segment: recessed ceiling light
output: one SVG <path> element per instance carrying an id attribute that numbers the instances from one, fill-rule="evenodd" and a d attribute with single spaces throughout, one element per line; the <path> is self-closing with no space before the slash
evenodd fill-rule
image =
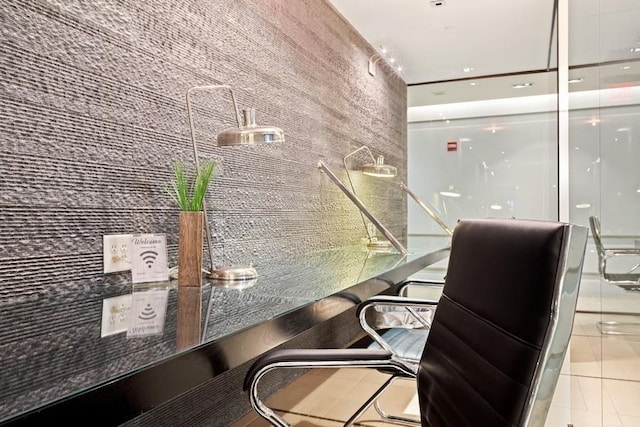
<path id="1" fill-rule="evenodd" d="M 476 86 L 480 84 L 477 82 L 470 82 L 470 86 Z"/>
<path id="2" fill-rule="evenodd" d="M 570 84 L 578 83 L 583 81 L 584 79 L 584 77 L 576 77 L 578 78 L 569 79 L 568 82 Z"/>
<path id="3" fill-rule="evenodd" d="M 529 82 L 525 83 L 514 84 L 511 86 L 515 89 L 517 89 L 524 88 L 533 86 L 533 83 Z"/>
<path id="4" fill-rule="evenodd" d="M 630 51 L 632 53 L 636 53 L 640 52 L 640 47 L 634 47 L 636 48 L 631 48 Z"/>
<path id="5" fill-rule="evenodd" d="M 465 73 L 468 73 L 473 71 L 475 69 L 472 67 L 466 67 L 461 70 Z"/>
<path id="6" fill-rule="evenodd" d="M 495 210 L 501 210 L 503 206 L 495 204 L 490 206 L 490 209 Z"/>
<path id="7" fill-rule="evenodd" d="M 621 67 L 623 70 L 627 70 L 631 69 L 631 66 L 630 65 L 626 65 Z"/>
<path id="8" fill-rule="evenodd" d="M 581 204 L 577 204 L 576 207 L 578 209 L 586 209 L 591 207 L 592 206 L 588 203 L 579 203 Z"/>

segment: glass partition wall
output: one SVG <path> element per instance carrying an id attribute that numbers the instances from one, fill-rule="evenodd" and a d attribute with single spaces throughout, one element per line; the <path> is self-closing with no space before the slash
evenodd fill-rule
<path id="1" fill-rule="evenodd" d="M 640 251 L 640 84 L 640 2 L 631 0 L 611 1 L 601 0 L 584 1 L 572 0 L 569 4 L 569 57 L 572 94 L 569 105 L 570 165 L 570 217 L 573 222 L 586 224 L 599 222 L 602 246 L 606 248 L 626 248 L 628 253 Z M 627 274 L 640 262 L 640 255 L 614 256 L 607 260 L 605 272 L 598 267 L 601 262 L 593 231 L 588 243 L 575 331 L 572 340 L 572 372 L 584 388 L 590 384 L 598 385 L 600 393 L 599 407 L 585 399 L 585 412 L 573 411 L 575 421 L 590 411 L 601 410 L 601 416 L 597 418 L 602 426 L 640 426 L 640 302 L 640 282 L 635 290 L 633 283 L 640 275 L 613 276 L 614 281 L 605 280 L 602 273 Z"/>
<path id="2" fill-rule="evenodd" d="M 560 155 L 556 45 L 551 48 L 548 70 L 435 83 L 409 87 L 408 162 L 408 184 L 451 228 L 460 217 L 508 217 L 558 220 L 563 198 L 568 201 L 568 221 L 589 227 L 591 216 L 600 220 L 603 247 L 640 248 L 640 25 L 640 1 L 568 0 L 568 23 L 568 84 L 569 98 L 568 131 L 569 155 L 567 159 Z M 590 232 L 576 319 L 569 354 L 548 419 L 548 426 L 640 426 L 640 291 L 602 280 L 595 242 Z M 410 198 L 408 204 L 408 237 L 417 248 L 420 241 L 449 238 Z M 614 273 L 626 273 L 640 263 L 640 256 L 609 259 L 607 266 Z M 443 278 L 447 264 L 439 264 L 424 274 L 426 278 Z M 563 171 L 568 177 L 568 188 L 558 189 Z"/>

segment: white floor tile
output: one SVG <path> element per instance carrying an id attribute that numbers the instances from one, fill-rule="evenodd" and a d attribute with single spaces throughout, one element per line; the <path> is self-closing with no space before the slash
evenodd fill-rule
<path id="1" fill-rule="evenodd" d="M 609 395 L 614 406 L 618 414 L 636 417 L 640 417 L 640 382 L 603 379 L 603 381 L 605 392 Z"/>

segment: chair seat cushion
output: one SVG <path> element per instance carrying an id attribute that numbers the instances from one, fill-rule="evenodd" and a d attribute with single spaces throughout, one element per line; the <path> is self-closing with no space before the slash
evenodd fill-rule
<path id="1" fill-rule="evenodd" d="M 426 343 L 429 331 L 425 329 L 391 328 L 380 333 L 380 335 L 394 350 L 397 356 L 404 359 L 419 361 Z M 375 341 L 367 347 L 370 349 L 379 349 L 381 348 Z"/>

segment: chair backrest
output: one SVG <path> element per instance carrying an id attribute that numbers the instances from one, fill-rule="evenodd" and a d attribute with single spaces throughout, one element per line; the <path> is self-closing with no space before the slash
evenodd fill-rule
<path id="1" fill-rule="evenodd" d="M 555 388 L 571 334 L 587 237 L 587 228 L 556 222 L 504 219 L 460 220 L 454 231 L 445 285 L 421 360 L 418 375 L 418 390 L 423 426 L 543 426 Z"/>

